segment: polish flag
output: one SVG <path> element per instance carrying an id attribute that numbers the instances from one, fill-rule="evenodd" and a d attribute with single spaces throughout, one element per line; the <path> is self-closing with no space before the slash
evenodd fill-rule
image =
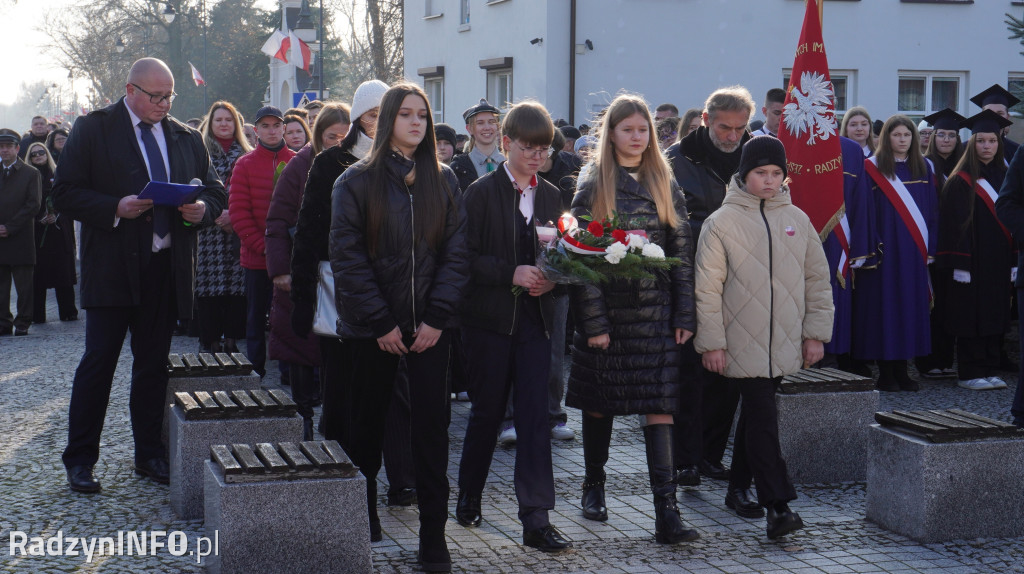
<path id="1" fill-rule="evenodd" d="M 302 69 L 308 73 L 311 60 L 311 51 L 308 45 L 296 36 L 294 32 L 290 32 L 288 37 L 290 41 L 290 49 L 288 60 L 297 67 Z"/>
<path id="2" fill-rule="evenodd" d="M 194 81 L 196 86 L 205 85 L 205 81 L 201 75 L 198 69 L 190 62 L 188 62 L 191 69 L 192 77 Z"/>
<path id="3" fill-rule="evenodd" d="M 269 57 L 276 58 L 288 64 L 288 55 L 291 45 L 291 41 L 288 36 L 279 30 L 275 30 L 273 34 L 264 44 L 260 51 Z"/>
<path id="4" fill-rule="evenodd" d="M 823 241 L 840 221 L 845 211 L 841 150 L 834 104 L 834 90 L 831 82 L 822 31 L 820 4 L 821 0 L 807 0 L 805 13 L 786 97 L 778 136 L 786 150 L 792 202 L 806 213 Z"/>

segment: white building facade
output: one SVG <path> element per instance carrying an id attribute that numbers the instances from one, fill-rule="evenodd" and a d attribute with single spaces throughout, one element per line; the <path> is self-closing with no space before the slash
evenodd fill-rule
<path id="1" fill-rule="evenodd" d="M 642 94 L 652 107 L 668 102 L 681 109 L 701 107 L 708 94 L 718 87 L 741 84 L 749 89 L 760 107 L 767 89 L 786 86 L 805 11 L 804 0 L 405 0 L 405 77 L 424 86 L 435 110 L 435 121 L 445 121 L 463 132 L 462 111 L 484 97 L 499 107 L 531 97 L 543 103 L 555 118 L 563 118 L 576 125 L 587 123 L 621 90 Z M 1024 2 L 1013 0 L 826 0 L 824 4 L 824 37 L 839 113 L 859 104 L 880 120 L 899 112 L 916 118 L 949 107 L 968 117 L 979 110 L 968 98 L 996 82 L 1024 93 L 1024 47 L 1009 37 L 1004 14 L 1024 15 Z"/>

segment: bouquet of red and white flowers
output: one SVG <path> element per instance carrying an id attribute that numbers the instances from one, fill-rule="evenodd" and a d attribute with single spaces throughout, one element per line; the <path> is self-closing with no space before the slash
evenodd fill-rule
<path id="1" fill-rule="evenodd" d="M 585 228 L 579 227 L 579 221 L 568 213 L 559 218 L 556 228 L 538 226 L 538 237 L 542 243 L 536 264 L 550 281 L 563 284 L 599 283 L 614 279 L 653 279 L 655 270 L 666 270 L 681 263 L 680 258 L 666 257 L 661 247 L 649 241 L 644 230 L 627 230 L 630 222 L 620 222 L 618 215 L 613 212 L 613 217 L 599 222 L 582 215 L 581 219 L 588 223 Z"/>

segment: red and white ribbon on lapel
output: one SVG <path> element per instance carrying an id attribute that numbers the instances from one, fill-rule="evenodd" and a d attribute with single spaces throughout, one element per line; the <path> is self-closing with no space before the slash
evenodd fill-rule
<path id="1" fill-rule="evenodd" d="M 960 171 L 957 175 L 973 188 L 976 193 L 981 199 L 997 222 L 1008 242 L 1012 245 L 1013 241 L 1012 236 L 1008 229 L 1004 226 L 997 216 L 995 204 L 998 197 L 998 193 L 986 179 L 980 177 L 973 186 L 969 174 L 964 171 Z"/>
<path id="2" fill-rule="evenodd" d="M 865 162 L 865 170 L 876 183 L 899 214 L 920 252 L 925 263 L 927 264 L 928 256 L 928 229 L 922 213 L 905 185 L 897 178 L 887 178 L 878 170 L 876 157 L 870 157 Z"/>

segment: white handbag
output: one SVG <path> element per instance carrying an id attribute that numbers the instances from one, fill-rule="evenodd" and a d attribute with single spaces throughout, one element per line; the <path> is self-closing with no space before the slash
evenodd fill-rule
<path id="1" fill-rule="evenodd" d="M 336 306 L 334 284 L 334 277 L 330 261 L 319 261 L 319 278 L 312 330 L 316 335 L 327 337 L 340 338 L 337 332 L 337 326 L 338 314 Z"/>

